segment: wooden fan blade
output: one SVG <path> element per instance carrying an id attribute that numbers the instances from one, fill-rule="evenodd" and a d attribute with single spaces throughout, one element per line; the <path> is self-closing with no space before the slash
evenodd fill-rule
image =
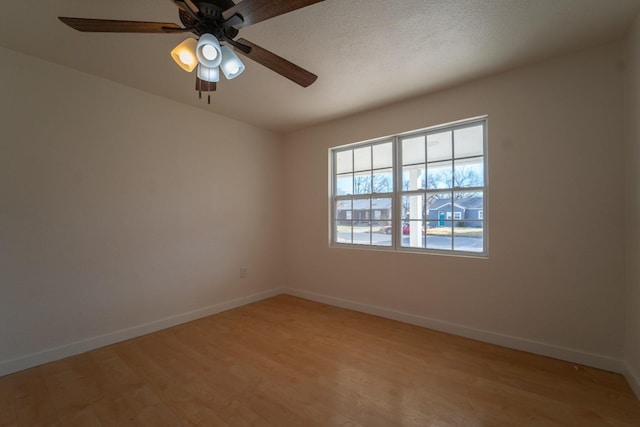
<path id="1" fill-rule="evenodd" d="M 172 0 L 175 5 L 190 16 L 193 19 L 197 21 L 198 19 L 197 15 L 198 11 L 196 8 L 195 12 L 191 7 L 194 3 L 188 4 L 186 1 L 182 0 Z"/>
<path id="2" fill-rule="evenodd" d="M 236 5 L 231 7 L 223 12 L 223 17 L 226 21 L 238 13 L 243 19 L 242 23 L 234 25 L 235 28 L 245 27 L 283 14 L 314 4 L 324 0 L 243 0 Z"/>
<path id="3" fill-rule="evenodd" d="M 105 32 L 128 33 L 178 33 L 191 31 L 188 29 L 182 28 L 173 23 L 148 22 L 138 21 L 107 20 L 101 19 L 71 18 L 69 17 L 59 17 L 59 20 L 74 29 L 84 32 Z"/>
<path id="4" fill-rule="evenodd" d="M 268 68 L 298 84 L 303 87 L 307 87 L 317 80 L 317 76 L 310 72 L 267 50 L 245 39 L 240 38 L 236 41 L 252 49 L 248 53 L 238 49 L 238 52 Z"/>
<path id="5" fill-rule="evenodd" d="M 199 12 L 199 8 L 194 4 L 192 0 L 183 0 L 183 1 L 193 12 L 197 14 Z"/>

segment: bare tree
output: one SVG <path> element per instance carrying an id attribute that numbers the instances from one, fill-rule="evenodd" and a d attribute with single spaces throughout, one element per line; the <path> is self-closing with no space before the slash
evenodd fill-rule
<path id="1" fill-rule="evenodd" d="M 358 176 L 354 178 L 354 190 L 355 194 L 367 194 L 371 193 L 371 176 Z"/>
<path id="2" fill-rule="evenodd" d="M 472 167 L 464 166 L 455 168 L 454 178 L 455 186 L 458 187 L 478 187 L 482 186 L 482 178 Z"/>
<path id="3" fill-rule="evenodd" d="M 393 187 L 390 176 L 383 174 L 373 175 L 373 186 L 374 192 L 381 193 L 391 192 Z"/>
<path id="4" fill-rule="evenodd" d="M 387 193 L 392 191 L 392 178 L 387 174 L 377 174 L 379 175 L 367 176 L 358 176 L 354 178 L 354 186 L 355 194 L 369 194 L 373 192 L 378 193 Z"/>
<path id="5" fill-rule="evenodd" d="M 430 189 L 448 189 L 453 187 L 460 188 L 478 187 L 482 186 L 482 178 L 473 168 L 466 166 L 460 166 L 455 168 L 455 172 L 450 169 L 444 169 L 435 173 L 429 173 L 426 180 L 427 188 Z M 436 198 L 441 198 L 442 196 L 436 194 Z M 462 197 L 460 194 L 455 197 Z"/>

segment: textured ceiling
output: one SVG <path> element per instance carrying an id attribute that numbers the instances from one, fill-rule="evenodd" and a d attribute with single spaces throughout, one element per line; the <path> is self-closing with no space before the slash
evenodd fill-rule
<path id="1" fill-rule="evenodd" d="M 209 106 L 194 91 L 194 76 L 179 69 L 168 54 L 187 35 L 82 33 L 70 29 L 57 20 L 57 16 L 155 21 L 180 23 L 176 6 L 169 0 L 0 0 L 3 9 L 0 28 L 0 46 L 25 53 L 264 128 L 283 132 L 428 92 L 535 61 L 621 39 L 634 18 L 640 11 L 640 0 L 328 0 L 240 30 L 240 35 L 319 75 L 317 82 L 305 89 L 248 59 L 244 60 L 247 68 L 243 75 L 232 81 L 221 80 Z"/>

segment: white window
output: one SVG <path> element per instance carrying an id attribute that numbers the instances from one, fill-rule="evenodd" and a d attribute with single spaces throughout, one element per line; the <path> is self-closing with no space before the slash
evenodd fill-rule
<path id="1" fill-rule="evenodd" d="M 400 250 L 432 252 L 460 252 L 487 255 L 484 212 L 486 208 L 486 117 L 413 132 L 377 141 L 350 145 L 331 149 L 332 205 L 331 230 L 332 246 L 369 246 Z M 470 215 L 463 219 L 462 209 L 468 212 L 478 211 L 477 219 Z"/>
<path id="2" fill-rule="evenodd" d="M 446 218 L 447 220 L 451 220 L 453 218 L 454 220 L 458 220 L 462 219 L 462 213 L 459 211 L 452 212 L 450 211 L 446 211 L 445 214 L 446 214 Z M 428 212 L 426 215 L 427 219 L 428 217 Z"/>
<path id="3" fill-rule="evenodd" d="M 332 222 L 333 234 L 333 242 L 339 244 L 391 246 L 391 232 L 388 227 L 389 236 L 379 231 L 392 222 L 393 210 L 392 200 L 394 187 L 393 168 L 393 141 L 387 140 L 379 142 L 360 145 L 333 150 L 333 194 L 334 218 Z"/>

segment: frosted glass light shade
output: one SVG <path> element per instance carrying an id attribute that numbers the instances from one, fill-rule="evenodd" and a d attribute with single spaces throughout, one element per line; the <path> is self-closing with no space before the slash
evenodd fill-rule
<path id="1" fill-rule="evenodd" d="M 208 68 L 215 68 L 219 66 L 222 59 L 222 54 L 220 44 L 216 37 L 205 32 L 199 39 L 196 46 L 196 55 L 199 63 Z"/>
<path id="2" fill-rule="evenodd" d="M 219 82 L 219 67 L 209 68 L 199 63 L 197 71 L 197 76 L 202 80 L 210 82 Z"/>
<path id="3" fill-rule="evenodd" d="M 240 75 L 245 70 L 245 66 L 239 58 L 231 48 L 227 46 L 222 46 L 221 48 L 222 60 L 220 66 L 221 69 L 226 78 L 230 80 Z"/>
<path id="4" fill-rule="evenodd" d="M 198 64 L 198 60 L 196 54 L 196 50 L 197 40 L 194 38 L 188 38 L 175 47 L 171 52 L 172 57 L 178 66 L 179 66 L 184 70 L 188 72 L 192 72 Z"/>

